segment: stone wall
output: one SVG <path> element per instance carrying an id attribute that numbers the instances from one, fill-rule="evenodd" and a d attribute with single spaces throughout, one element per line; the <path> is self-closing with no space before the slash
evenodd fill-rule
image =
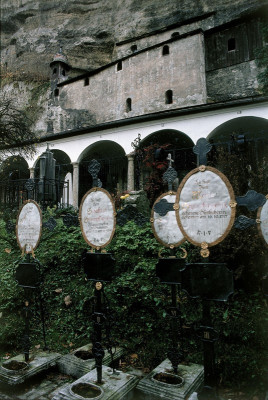
<path id="1" fill-rule="evenodd" d="M 99 123 L 131 117 L 164 110 L 201 104 L 206 102 L 205 66 L 204 55 L 204 42 L 202 32 L 169 43 L 169 54 L 162 56 L 163 46 L 158 46 L 123 60 L 122 69 L 118 71 L 117 64 L 112 65 L 89 78 L 89 85 L 84 87 L 84 79 L 73 82 L 60 87 L 58 103 L 64 112 L 76 109 L 84 112 L 84 116 L 88 115 L 88 123 Z M 173 104 L 165 104 L 165 93 L 169 90 L 173 90 Z M 126 107 L 127 98 L 131 98 L 131 111 L 127 112 Z M 75 128 L 66 122 L 65 128 L 70 129 Z"/>
<path id="2" fill-rule="evenodd" d="M 255 61 L 249 61 L 228 67 L 207 72 L 207 92 L 209 101 L 215 102 L 252 96 L 259 95 L 257 75 L 258 72 Z"/>
<path id="3" fill-rule="evenodd" d="M 204 31 L 209 29 L 213 27 L 215 22 L 215 15 L 208 12 L 204 17 L 190 23 L 186 23 L 178 24 L 178 26 L 173 28 L 157 32 L 132 39 L 125 42 L 120 42 L 115 45 L 113 57 L 114 60 L 133 54 L 134 50 L 132 46 L 136 46 L 138 51 L 157 44 L 157 43 L 168 40 L 175 36 L 180 36 L 192 31 L 199 29 L 201 29 Z"/>

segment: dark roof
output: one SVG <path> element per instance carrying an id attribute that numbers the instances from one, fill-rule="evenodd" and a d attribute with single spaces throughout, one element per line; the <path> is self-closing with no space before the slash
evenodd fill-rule
<path id="1" fill-rule="evenodd" d="M 54 134 L 49 134 L 45 136 L 40 138 L 40 142 L 43 142 L 65 138 L 88 133 L 93 132 L 97 132 L 129 125 L 137 123 L 182 116 L 187 115 L 233 107 L 241 106 L 249 104 L 262 103 L 268 101 L 268 95 L 266 96 L 261 96 L 242 98 L 244 99 L 229 100 L 225 102 L 221 102 L 206 104 L 158 112 L 149 114 L 145 114 L 138 116 L 102 123 L 81 128 L 73 129 Z"/>

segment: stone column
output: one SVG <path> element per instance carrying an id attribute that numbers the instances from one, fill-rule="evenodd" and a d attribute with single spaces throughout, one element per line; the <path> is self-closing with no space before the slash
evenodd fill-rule
<path id="1" fill-rule="evenodd" d="M 35 168 L 29 168 L 30 174 L 30 179 L 34 179 L 34 176 Z"/>
<path id="2" fill-rule="evenodd" d="M 79 192 L 79 164 L 78 162 L 74 162 L 72 163 L 73 167 L 73 204 L 74 208 L 78 208 Z"/>
<path id="3" fill-rule="evenodd" d="M 128 156 L 127 154 L 128 160 L 128 170 L 127 185 L 127 189 L 130 193 L 130 191 L 134 191 L 134 156 L 133 154 L 129 154 Z"/>

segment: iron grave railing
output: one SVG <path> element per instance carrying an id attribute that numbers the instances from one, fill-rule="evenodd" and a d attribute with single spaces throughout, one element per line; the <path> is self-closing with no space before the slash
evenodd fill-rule
<path id="1" fill-rule="evenodd" d="M 56 206 L 59 208 L 64 208 L 70 206 L 69 197 L 69 182 L 65 181 L 48 179 L 43 179 L 41 180 L 38 178 L 33 179 L 28 179 L 8 180 L 0 182 L 0 203 L 1 207 L 18 208 L 22 205 L 25 200 L 30 199 L 37 201 L 44 210 L 48 206 Z"/>

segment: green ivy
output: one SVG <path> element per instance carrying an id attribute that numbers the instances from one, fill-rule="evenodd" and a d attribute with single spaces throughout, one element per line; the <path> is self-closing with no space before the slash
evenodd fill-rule
<path id="1" fill-rule="evenodd" d="M 169 249 L 163 249 L 154 237 L 149 223 L 138 227 L 132 220 L 122 227 L 117 226 L 115 235 L 107 250 L 112 253 L 116 261 L 113 281 L 105 285 L 105 294 L 113 316 L 112 337 L 129 354 L 134 354 L 140 367 L 150 369 L 156 366 L 165 358 L 170 341 L 171 325 L 167 310 L 171 303 L 171 291 L 169 286 L 161 284 L 155 274 L 155 268 L 161 249 L 161 256 L 169 256 Z M 86 281 L 81 264 L 81 257 L 87 246 L 84 241 L 79 227 L 66 227 L 62 222 L 63 210 L 48 209 L 42 218 L 45 223 L 52 215 L 58 222 L 53 232 L 44 227 L 40 243 L 35 253 L 42 266 L 43 283 L 41 287 L 42 301 L 44 307 L 47 341 L 50 349 L 64 353 L 90 342 L 92 328 L 90 299 L 94 289 L 92 282 Z M 251 293 L 238 289 L 228 303 L 212 305 L 213 322 L 221 337 L 217 346 L 217 366 L 222 382 L 232 385 L 257 383 L 260 388 L 264 383 L 267 363 L 265 359 L 266 350 L 267 305 L 261 292 L 256 287 Z M 23 289 L 19 288 L 14 279 L 14 272 L 18 262 L 22 257 L 16 241 L 15 234 L 7 234 L 5 230 L 5 222 L 0 220 L 0 354 L 22 351 L 19 343 L 23 332 L 23 310 L 25 297 Z M 186 361 L 202 363 L 202 345 L 196 337 L 194 328 L 200 323 L 202 314 L 201 303 L 199 299 L 191 299 L 183 292 L 178 292 L 178 298 L 183 318 L 183 330 L 184 334 L 183 349 Z M 32 347 L 43 345 L 38 291 L 31 298 L 32 317 L 31 322 L 31 333 Z M 198 261 L 199 251 L 187 242 L 183 246 L 188 254 L 187 261 Z M 177 249 L 177 256 L 182 255 L 182 249 Z"/>

